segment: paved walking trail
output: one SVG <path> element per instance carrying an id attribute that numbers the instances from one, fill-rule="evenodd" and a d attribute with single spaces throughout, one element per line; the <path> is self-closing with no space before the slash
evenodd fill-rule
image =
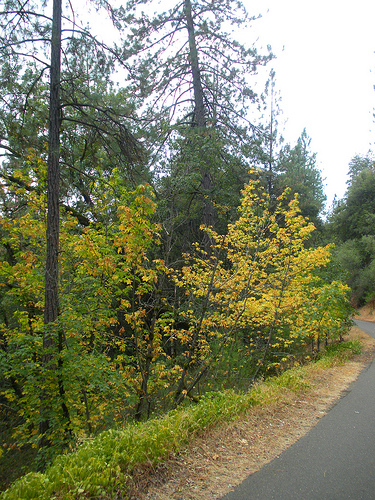
<path id="1" fill-rule="evenodd" d="M 352 499 L 357 500 L 375 500 L 375 359 L 371 364 L 363 370 L 357 380 L 351 384 L 339 402 L 302 438 L 280 455 L 257 472 L 251 475 L 233 491 L 224 496 L 222 500 L 342 500 Z M 375 338 L 375 323 L 356 321 L 356 326 Z"/>

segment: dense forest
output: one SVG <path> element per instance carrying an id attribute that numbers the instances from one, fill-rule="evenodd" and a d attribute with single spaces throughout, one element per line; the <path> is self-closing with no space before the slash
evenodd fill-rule
<path id="1" fill-rule="evenodd" d="M 125 421 L 146 419 L 190 401 L 197 401 L 202 394 L 230 387 L 247 392 L 258 377 L 276 374 L 295 363 L 307 361 L 323 343 L 340 338 L 349 326 L 352 307 L 375 300 L 375 176 L 372 156 L 352 158 L 347 193 L 325 218 L 324 182 L 305 129 L 296 144 L 284 144 L 277 129 L 277 116 L 271 101 L 276 78 L 269 67 L 274 55 L 240 43 L 232 35 L 256 22 L 238 0 L 175 0 L 165 12 L 152 0 L 130 0 L 119 9 L 99 0 L 93 3 L 94 14 L 107 23 L 116 43 L 109 43 L 81 24 L 74 3 L 53 0 L 53 6 L 34 0 L 2 2 L 0 44 L 1 61 L 0 150 L 0 413 L 17 442 L 37 449 L 37 467 L 42 470 L 52 457 L 75 442 Z M 258 89 L 263 74 L 270 74 L 262 89 Z"/>

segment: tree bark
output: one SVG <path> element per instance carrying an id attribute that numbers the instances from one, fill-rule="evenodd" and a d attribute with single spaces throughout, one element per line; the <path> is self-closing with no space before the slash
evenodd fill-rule
<path id="1" fill-rule="evenodd" d="M 198 127 L 203 128 L 206 126 L 206 122 L 203 92 L 200 73 L 198 55 L 195 37 L 195 31 L 192 14 L 191 0 L 184 0 L 184 7 L 186 19 L 189 43 L 190 63 L 193 79 L 194 101 L 195 106 L 194 113 L 194 122 Z"/>
<path id="2" fill-rule="evenodd" d="M 190 64 L 193 80 L 194 102 L 194 125 L 200 129 L 205 129 L 207 125 L 204 101 L 204 96 L 200 72 L 197 45 L 196 47 L 195 31 L 192 13 L 191 0 L 184 0 L 184 8 L 188 33 L 189 44 Z M 204 202 L 202 218 L 202 223 L 208 227 L 214 226 L 214 207 L 212 201 L 212 181 L 209 166 L 209 158 L 202 158 L 206 165 L 201 168 L 202 181 L 201 185 L 204 198 Z M 204 245 L 206 251 L 210 252 L 210 244 L 205 236 Z"/>
<path id="3" fill-rule="evenodd" d="M 47 220 L 47 246 L 46 269 L 45 300 L 44 321 L 46 325 L 57 320 L 59 310 L 58 287 L 58 277 L 59 273 L 58 264 L 59 242 L 59 167 L 60 145 L 60 124 L 61 120 L 60 97 L 61 34 L 61 0 L 54 0 L 53 5 L 53 22 L 51 52 L 50 83 L 49 135 L 48 170 L 48 176 L 47 205 L 48 209 Z"/>
<path id="4" fill-rule="evenodd" d="M 53 15 L 51 49 L 50 82 L 49 137 L 48 143 L 47 210 L 47 223 L 46 238 L 47 242 L 46 255 L 44 322 L 45 326 L 43 338 L 43 365 L 45 369 L 52 370 L 58 368 L 54 365 L 52 350 L 57 343 L 52 330 L 47 326 L 57 320 L 59 309 L 58 287 L 59 277 L 58 257 L 59 251 L 59 167 L 60 145 L 60 78 L 61 56 L 61 30 L 62 0 L 53 0 Z M 41 437 L 39 447 L 46 445 L 45 434 L 49 428 L 48 411 L 48 397 L 44 391 L 42 395 L 41 420 L 39 427 L 39 433 Z"/>

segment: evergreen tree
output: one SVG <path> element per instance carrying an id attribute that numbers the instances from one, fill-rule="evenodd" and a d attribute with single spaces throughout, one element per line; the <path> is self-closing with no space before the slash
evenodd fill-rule
<path id="1" fill-rule="evenodd" d="M 365 157 L 355 156 L 349 164 L 349 171 L 350 177 L 347 190 L 343 199 L 337 202 L 330 216 L 328 230 L 336 241 L 337 247 L 335 256 L 336 260 L 346 273 L 347 281 L 352 289 L 354 302 L 359 305 L 375 298 L 375 175 L 374 162 L 371 154 Z"/>
<path id="2" fill-rule="evenodd" d="M 257 103 L 259 97 L 250 86 L 249 76 L 254 74 L 272 58 L 272 54 L 260 55 L 255 46 L 246 47 L 234 39 L 226 30 L 251 30 L 250 23 L 256 19 L 248 15 L 242 3 L 237 0 L 228 0 L 221 2 L 186 0 L 174 4 L 169 10 L 149 16 L 140 9 L 144 4 L 149 12 L 158 5 L 154 0 L 129 0 L 126 7 L 127 21 L 132 21 L 131 32 L 125 41 L 122 57 L 127 60 L 130 67 L 129 80 L 132 92 L 144 107 L 142 117 L 144 127 L 150 131 L 150 138 L 156 151 L 177 126 L 204 128 L 212 126 L 221 128 L 228 142 L 246 139 L 246 127 L 254 132 L 256 128 L 248 119 L 249 104 Z"/>
<path id="3" fill-rule="evenodd" d="M 70 39 L 65 40 L 63 65 L 61 70 L 60 115 L 60 174 L 61 205 L 77 216 L 82 225 L 97 220 L 93 208 L 94 201 L 89 196 L 97 179 L 109 180 L 113 168 L 117 168 L 127 184 L 133 187 L 150 179 L 144 167 L 146 157 L 144 149 L 136 139 L 137 130 L 132 119 L 134 112 L 134 103 L 125 89 L 118 89 L 111 81 L 110 76 L 113 69 L 113 57 L 85 31 L 76 30 Z M 7 187 L 8 193 L 25 186 L 26 179 L 36 189 L 44 189 L 45 173 L 41 171 L 36 158 L 47 160 L 49 83 L 46 77 L 48 65 L 37 64 L 27 58 L 21 59 L 19 54 L 4 54 L 5 63 L 2 68 L 1 85 L 4 97 L 0 111 L 1 147 L 6 151 L 0 170 L 0 176 Z M 2 210 L 14 210 L 10 196 L 4 198 Z M 33 179 L 29 176 L 32 166 L 35 170 Z"/>
<path id="4" fill-rule="evenodd" d="M 365 157 L 356 156 L 349 162 L 349 175 L 348 186 L 344 198 L 337 202 L 330 217 L 330 228 L 337 241 L 343 243 L 349 240 L 359 239 L 363 236 L 374 234 L 375 208 L 375 175 L 374 160 L 370 154 Z"/>
<path id="5" fill-rule="evenodd" d="M 318 228 L 322 226 L 321 216 L 326 198 L 324 191 L 323 181 L 321 173 L 316 164 L 316 154 L 309 151 L 311 140 L 304 129 L 294 148 L 289 145 L 283 147 L 279 155 L 275 169 L 276 173 L 273 189 L 275 195 L 278 196 L 287 186 L 291 191 L 291 196 L 298 192 L 300 199 L 300 208 L 303 216 L 308 217 L 311 222 Z"/>
<path id="6" fill-rule="evenodd" d="M 220 227 L 222 213 L 227 211 L 227 201 L 239 203 L 240 191 L 248 178 L 246 173 L 254 159 L 254 151 L 262 140 L 257 126 L 249 121 L 249 111 L 259 103 L 259 97 L 250 87 L 250 77 L 272 58 L 272 54 L 259 55 L 255 46 L 246 47 L 235 40 L 229 30 L 249 28 L 254 18 L 249 17 L 242 3 L 236 0 L 221 2 L 186 0 L 174 3 L 170 9 L 150 16 L 139 10 L 146 5 L 148 12 L 157 7 L 154 1 L 132 0 L 127 3 L 127 14 L 133 11 L 132 30 L 125 42 L 123 54 L 132 70 L 129 74 L 130 89 L 143 105 L 141 119 L 153 154 L 151 160 L 155 173 L 161 175 L 156 185 L 164 210 L 159 212 L 170 248 L 175 245 L 186 247 L 193 241 L 203 238 L 202 244 L 209 250 L 210 246 L 205 233 L 198 236 L 200 225 Z M 232 194 L 228 195 L 230 182 Z"/>
<path id="7" fill-rule="evenodd" d="M 363 171 L 367 169 L 372 169 L 374 162 L 371 156 L 370 152 L 367 156 L 357 155 L 353 157 L 349 163 L 349 167 L 348 172 L 350 179 L 346 183 L 350 185 L 353 182 L 355 177 Z"/>

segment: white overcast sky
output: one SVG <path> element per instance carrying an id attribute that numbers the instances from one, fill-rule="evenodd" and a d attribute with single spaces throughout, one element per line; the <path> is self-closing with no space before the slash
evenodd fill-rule
<path id="1" fill-rule="evenodd" d="M 374 149 L 375 129 L 373 118 L 375 103 L 375 92 L 373 88 L 375 81 L 375 0 L 243 0 L 250 15 L 260 13 L 263 17 L 252 24 L 259 39 L 256 46 L 270 44 L 277 57 L 271 64 L 276 73 L 276 89 L 281 95 L 282 120 L 286 121 L 283 134 L 287 142 L 294 144 L 305 127 L 312 140 L 310 149 L 317 154 L 318 165 L 325 179 L 327 199 L 330 205 L 335 194 L 341 199 L 345 191 L 346 175 L 350 159 L 357 154 L 366 154 L 369 149 Z"/>

